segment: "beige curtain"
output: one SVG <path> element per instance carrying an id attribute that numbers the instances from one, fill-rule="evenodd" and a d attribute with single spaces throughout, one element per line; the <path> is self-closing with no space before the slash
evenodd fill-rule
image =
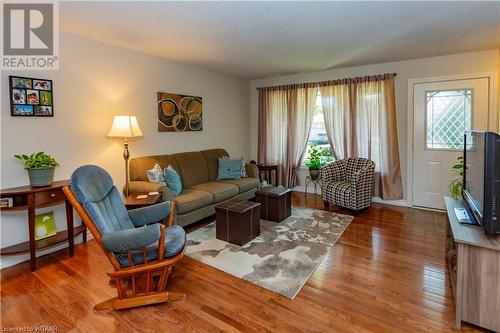
<path id="1" fill-rule="evenodd" d="M 259 88 L 259 122 L 258 155 L 259 163 L 278 164 L 279 172 L 278 183 L 290 187 L 297 185 L 297 171 L 304 155 L 311 127 L 318 88 L 316 84 L 300 84 L 266 88 Z"/>
<path id="2" fill-rule="evenodd" d="M 381 178 L 382 198 L 387 199 L 401 199 L 403 195 L 401 179 L 395 105 L 394 83 L 393 74 L 381 75 L 324 82 L 320 83 L 323 110 L 328 138 L 337 158 L 356 157 L 366 157 L 376 162 L 376 170 L 380 172 Z"/>

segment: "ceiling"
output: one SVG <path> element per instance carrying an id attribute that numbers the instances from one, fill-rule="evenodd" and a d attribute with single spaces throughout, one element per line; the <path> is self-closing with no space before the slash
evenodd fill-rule
<path id="1" fill-rule="evenodd" d="M 60 26 L 62 31 L 177 61 L 245 78 L 257 78 L 350 66 L 410 59 L 488 49 L 500 47 L 500 1 L 484 2 L 471 1 L 467 2 L 60 2 Z"/>

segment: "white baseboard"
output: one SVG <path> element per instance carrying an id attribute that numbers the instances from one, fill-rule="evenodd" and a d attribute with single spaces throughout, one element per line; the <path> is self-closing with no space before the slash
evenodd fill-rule
<path id="1" fill-rule="evenodd" d="M 385 200 L 380 197 L 372 197 L 372 202 L 390 205 L 406 207 L 411 207 L 406 199 L 394 200 Z M 291 190 L 301 192 L 305 192 L 305 186 L 301 185 L 295 187 Z M 314 186 L 308 186 L 307 192 L 313 194 L 314 194 Z M 321 191 L 322 190 L 318 189 L 318 195 L 321 195 Z"/>
<path id="2" fill-rule="evenodd" d="M 380 197 L 373 197 L 372 200 L 372 202 L 390 205 L 406 207 L 411 207 L 406 199 L 392 200 L 385 200 Z"/>

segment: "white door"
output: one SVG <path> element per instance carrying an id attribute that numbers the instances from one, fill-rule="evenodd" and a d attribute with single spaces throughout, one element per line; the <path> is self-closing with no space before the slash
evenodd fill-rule
<path id="1" fill-rule="evenodd" d="M 476 79 L 456 80 L 414 84 L 414 96 L 413 163 L 413 205 L 423 207 L 439 209 L 444 209 L 443 197 L 449 195 L 448 183 L 457 176 L 451 169 L 457 157 L 463 153 L 463 135 L 465 130 L 487 130 L 489 113 L 489 78 L 474 78 Z"/>

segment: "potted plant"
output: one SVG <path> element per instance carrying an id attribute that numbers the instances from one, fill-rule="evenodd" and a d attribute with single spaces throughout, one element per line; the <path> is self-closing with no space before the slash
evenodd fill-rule
<path id="1" fill-rule="evenodd" d="M 22 161 L 24 165 L 24 167 L 28 172 L 29 177 L 31 186 L 35 187 L 48 186 L 53 182 L 55 167 L 60 164 L 51 156 L 43 152 L 39 152 L 28 155 L 24 154 L 18 155 L 13 156 Z"/>
<path id="2" fill-rule="evenodd" d="M 449 187 L 450 193 L 453 198 L 457 199 L 462 198 L 462 192 L 465 185 L 466 189 L 471 187 L 467 184 L 464 184 L 463 179 L 464 174 L 465 170 L 464 160 L 463 156 L 459 156 L 455 165 L 452 167 L 452 171 L 453 171 L 458 174 L 457 178 L 450 182 Z"/>
<path id="3" fill-rule="evenodd" d="M 324 158 L 330 156 L 329 150 L 320 147 L 316 144 L 312 144 L 308 152 L 308 157 L 305 163 L 309 170 L 310 177 L 314 180 L 318 179 L 320 174 L 320 170 L 326 163 Z"/>

